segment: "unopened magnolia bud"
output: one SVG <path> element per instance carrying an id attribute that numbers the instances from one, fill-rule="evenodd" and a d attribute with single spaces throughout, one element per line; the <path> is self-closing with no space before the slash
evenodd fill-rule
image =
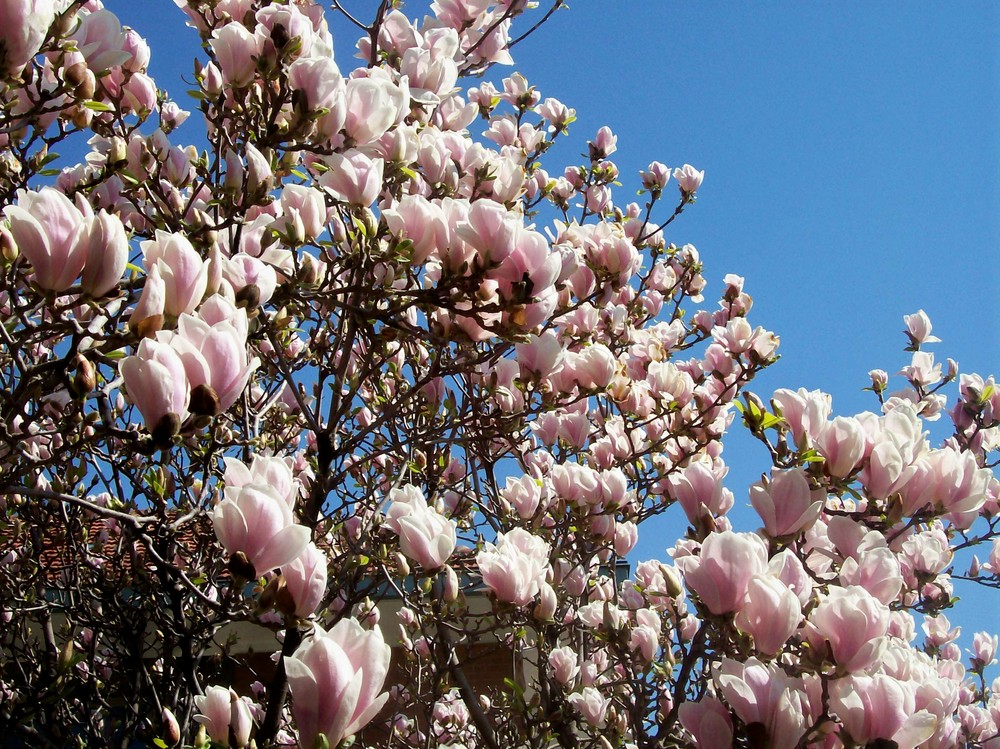
<path id="1" fill-rule="evenodd" d="M 109 142 L 109 148 L 107 156 L 107 161 L 109 165 L 116 165 L 127 161 L 127 145 L 124 139 L 119 136 L 113 136 Z"/>
<path id="2" fill-rule="evenodd" d="M 409 564 L 405 556 L 401 553 L 397 552 L 394 555 L 397 567 L 401 575 L 406 576 L 410 575 L 410 569 Z"/>
<path id="3" fill-rule="evenodd" d="M 76 373 L 71 381 L 71 388 L 76 395 L 83 396 L 93 391 L 96 386 L 97 380 L 96 370 L 92 362 L 81 354 L 77 354 L 76 361 Z"/>
<path id="4" fill-rule="evenodd" d="M 73 92 L 79 99 L 90 100 L 94 95 L 96 88 L 96 80 L 93 74 L 84 62 L 78 62 L 65 69 L 63 74 L 65 80 L 73 90 Z"/>
<path id="5" fill-rule="evenodd" d="M 550 584 L 546 583 L 542 583 L 540 587 L 539 602 L 536 606 L 534 612 L 534 616 L 541 621 L 553 621 L 557 605 L 557 598 L 554 590 Z"/>
<path id="6" fill-rule="evenodd" d="M 886 388 L 888 383 L 888 375 L 884 370 L 874 369 L 868 373 L 872 383 L 872 388 L 874 392 L 879 393 L 883 392 Z"/>
<path id="7" fill-rule="evenodd" d="M 162 708 L 161 718 L 163 726 L 163 741 L 169 746 L 175 746 L 180 742 L 181 738 L 180 728 L 176 718 L 172 712 L 167 708 Z"/>
<path id="8" fill-rule="evenodd" d="M 679 597 L 683 590 L 680 579 L 675 569 L 662 564 L 660 567 L 666 586 L 666 591 L 669 596 L 673 598 Z"/>
<path id="9" fill-rule="evenodd" d="M 201 723 L 195 737 L 194 744 L 194 749 L 207 749 L 210 747 L 211 743 L 209 739 L 205 725 Z"/>
<path id="10" fill-rule="evenodd" d="M 445 601 L 452 602 L 457 599 L 459 590 L 459 582 L 457 574 L 452 567 L 446 566 L 444 570 L 444 582 L 443 597 Z"/>
<path id="11" fill-rule="evenodd" d="M 959 364 L 954 360 L 948 357 L 947 362 L 947 372 L 945 376 L 945 380 L 951 380 L 955 379 L 958 375 L 959 371 Z"/>
<path id="12" fill-rule="evenodd" d="M 74 643 L 72 638 L 69 638 L 62 649 L 59 654 L 57 666 L 59 673 L 65 673 L 72 667 L 74 659 Z"/>

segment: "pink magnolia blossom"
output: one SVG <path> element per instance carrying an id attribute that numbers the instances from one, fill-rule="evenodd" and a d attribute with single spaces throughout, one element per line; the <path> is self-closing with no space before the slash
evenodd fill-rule
<path id="1" fill-rule="evenodd" d="M 296 559 L 282 566 L 281 571 L 284 578 L 286 589 L 294 604 L 294 615 L 302 618 L 307 618 L 316 611 L 326 593 L 328 561 L 326 555 L 310 541 Z"/>
<path id="2" fill-rule="evenodd" d="M 730 713 L 720 700 L 713 696 L 707 695 L 697 702 L 684 702 L 679 709 L 679 718 L 682 725 L 694 738 L 697 749 L 714 749 L 732 746 L 733 726 Z"/>
<path id="3" fill-rule="evenodd" d="M 287 235 L 292 242 L 301 243 L 314 240 L 322 234 L 326 225 L 327 212 L 323 194 L 320 190 L 308 186 L 289 184 L 282 191 L 280 201 L 282 215 L 271 227 L 280 233 Z"/>
<path id="4" fill-rule="evenodd" d="M 916 710 L 915 697 L 911 685 L 880 673 L 871 676 L 856 674 L 833 681 L 830 687 L 830 710 L 837 716 L 852 739 L 860 745 L 867 745 L 879 739 L 892 742 L 900 749 L 914 749 L 932 736 L 937 722 L 933 714 L 925 710 Z"/>
<path id="5" fill-rule="evenodd" d="M 724 465 L 714 466 L 709 462 L 702 460 L 694 460 L 686 466 L 668 477 L 670 495 L 679 502 L 690 522 L 695 524 L 706 512 L 715 515 L 723 515 L 731 509 L 734 502 L 732 492 L 723 487 L 722 480 L 728 470 Z"/>
<path id="6" fill-rule="evenodd" d="M 388 669 L 392 650 L 385 642 L 379 627 L 366 631 L 355 619 L 344 618 L 327 631 L 318 626 L 313 627 L 311 636 L 289 657 L 283 659 L 293 702 L 292 711 L 299 733 L 299 744 L 302 749 L 314 749 L 318 737 L 323 736 L 330 747 L 337 747 L 343 739 L 354 734 L 370 722 L 382 708 L 388 698 L 388 693 L 380 694 Z"/>
<path id="7" fill-rule="evenodd" d="M 531 336 L 526 343 L 517 343 L 516 348 L 517 358 L 522 378 L 527 378 L 533 375 L 542 378 L 549 376 L 554 372 L 564 357 L 563 346 L 552 331 L 546 331 L 539 336 Z"/>
<path id="8" fill-rule="evenodd" d="M 209 737 L 222 746 L 241 749 L 248 744 L 253 724 L 252 717 L 248 703 L 239 697 L 232 689 L 219 686 L 211 686 L 206 689 L 205 695 L 194 697 L 195 705 L 199 712 L 193 719 L 204 726 Z"/>
<path id="9" fill-rule="evenodd" d="M 343 115 L 342 107 L 337 106 L 338 98 L 343 96 L 345 89 L 345 82 L 337 65 L 332 58 L 324 57 L 298 58 L 288 69 L 289 83 L 293 89 L 300 90 L 305 94 L 307 105 L 313 111 L 321 108 L 338 109 L 337 115 Z M 334 123 L 324 118 L 323 129 L 327 136 L 333 135 L 325 130 Z M 342 117 L 338 117 L 338 131 L 343 125 Z"/>
<path id="10" fill-rule="evenodd" d="M 223 277 L 228 282 L 239 299 L 242 291 L 245 296 L 247 287 L 252 286 L 256 291 L 255 297 L 257 305 L 264 305 L 271 299 L 278 285 L 277 273 L 273 267 L 244 252 L 240 252 L 223 261 L 221 267 Z"/>
<path id="11" fill-rule="evenodd" d="M 253 484 L 241 487 L 226 487 L 223 499 L 216 505 L 212 517 L 214 528 L 219 541 L 230 555 L 242 552 L 258 575 L 288 564 L 298 557 L 309 542 L 310 532 L 308 528 L 295 524 L 291 509 L 285 500 L 271 487 L 259 484 Z"/>
<path id="12" fill-rule="evenodd" d="M 386 514 L 386 523 L 399 537 L 401 552 L 427 570 L 436 570 L 443 566 L 454 551 L 456 543 L 456 523 L 445 517 L 427 503 L 419 487 L 408 485 L 400 489 L 393 489 L 389 495 L 390 505 Z"/>
<path id="13" fill-rule="evenodd" d="M 322 159 L 329 168 L 319 179 L 319 184 L 323 187 L 337 200 L 357 206 L 368 206 L 375 202 L 382 188 L 384 163 L 380 158 L 371 158 L 359 151 L 354 151 L 344 154 L 334 153 Z"/>
<path id="14" fill-rule="evenodd" d="M 886 605 L 876 599 L 866 590 L 858 585 L 844 588 L 832 587 L 808 617 L 814 633 L 809 639 L 815 639 L 817 648 L 824 642 L 828 643 L 833 660 L 846 671 L 855 672 L 869 668 L 878 662 L 886 645 L 885 635 L 889 624 L 889 611 Z"/>
<path id="15" fill-rule="evenodd" d="M 57 6 L 53 0 L 14 0 L 0 4 L 0 47 L 2 51 L 0 62 L 5 73 L 17 75 L 24 67 L 39 51 L 55 18 Z"/>
<path id="16" fill-rule="evenodd" d="M 579 658 L 576 651 L 572 647 L 566 646 L 555 648 L 550 652 L 548 659 L 548 663 L 553 675 L 560 684 L 567 685 L 574 681 L 579 673 Z"/>
<path id="17" fill-rule="evenodd" d="M 547 570 L 550 547 L 544 540 L 521 528 L 513 528 L 510 532 L 498 534 L 497 544 L 486 543 L 482 551 L 477 554 L 476 559 L 484 584 L 501 600 L 522 607 L 528 605 L 538 594 Z"/>
<path id="18" fill-rule="evenodd" d="M 118 285 L 128 262 L 129 245 L 121 219 L 116 214 L 110 214 L 102 209 L 96 215 L 86 219 L 86 228 L 81 236 L 86 248 L 86 258 L 81 280 L 81 285 L 85 292 L 96 298 L 102 297 Z"/>
<path id="19" fill-rule="evenodd" d="M 588 724 L 596 728 L 603 728 L 605 724 L 605 717 L 611 702 L 610 698 L 604 696 L 597 688 L 588 686 L 580 692 L 572 693 L 567 700 Z"/>
<path id="20" fill-rule="evenodd" d="M 846 417 L 837 417 L 831 421 L 820 426 L 814 435 L 816 449 L 825 459 L 824 466 L 828 474 L 836 478 L 846 478 L 854 471 L 864 457 L 866 449 L 866 441 L 863 427 L 857 419 Z"/>
<path id="21" fill-rule="evenodd" d="M 210 388 L 217 413 L 224 413 L 234 404 L 246 387 L 248 380 L 259 364 L 259 359 L 248 360 L 244 333 L 231 323 L 221 322 L 211 325 L 194 316 L 185 314 L 180 316 L 176 333 L 159 332 L 158 339 L 169 343 L 177 352 L 184 364 L 186 374 L 193 393 L 200 387 Z"/>
<path id="22" fill-rule="evenodd" d="M 772 749 L 794 749 L 819 712 L 819 695 L 815 694 L 818 683 L 806 683 L 803 679 L 789 676 L 776 664 L 765 665 L 755 658 L 749 658 L 743 664 L 725 657 L 716 672 L 715 679 L 721 695 L 746 725 L 759 724 L 766 733 L 766 745 Z"/>
<path id="23" fill-rule="evenodd" d="M 611 383 L 618 369 L 618 361 L 606 345 L 599 343 L 595 343 L 584 348 L 573 364 L 575 376 L 581 387 L 589 389 L 594 388 L 601 390 L 606 389 Z"/>
<path id="24" fill-rule="evenodd" d="M 175 421 L 173 433 L 187 417 L 190 394 L 190 388 L 182 359 L 169 345 L 146 338 L 141 341 L 136 355 L 130 356 L 122 361 L 120 368 L 129 397 L 142 414 L 148 430 L 153 432 L 170 414 Z"/>
<path id="25" fill-rule="evenodd" d="M 773 472 L 770 481 L 756 482 L 750 489 L 750 502 L 763 521 L 765 530 L 770 537 L 775 538 L 795 535 L 809 528 L 817 519 L 825 501 L 825 491 L 811 487 L 804 471 L 799 468 Z"/>
<path id="26" fill-rule="evenodd" d="M 776 408 L 788 425 L 795 443 L 801 449 L 810 446 L 817 431 L 829 418 L 832 406 L 830 396 L 819 391 L 807 391 L 803 388 L 796 391 L 782 389 L 775 392 L 772 400 Z"/>
<path id="27" fill-rule="evenodd" d="M 490 200 L 478 200 L 471 204 L 467 218 L 456 226 L 456 234 L 474 248 L 479 254 L 486 267 L 497 265 L 511 255 L 522 229 L 521 221 L 502 205 Z"/>
<path id="28" fill-rule="evenodd" d="M 439 204 L 434 203 L 419 195 L 404 195 L 394 207 L 383 210 L 383 215 L 391 232 L 401 239 L 409 239 L 413 245 L 413 262 L 420 265 L 431 256 L 447 248 L 450 237 L 450 233 L 445 215 Z"/>
<path id="29" fill-rule="evenodd" d="M 753 637 L 754 647 L 758 652 L 769 656 L 778 653 L 798 627 L 802 618 L 801 604 L 793 591 L 775 577 L 766 574 L 753 577 L 748 586 L 746 603 L 735 616 L 735 623 L 738 628 Z"/>
<path id="30" fill-rule="evenodd" d="M 169 315 L 178 316 L 186 312 L 193 312 L 204 296 L 207 287 L 208 275 L 208 266 L 184 235 L 156 230 L 155 239 L 141 242 L 145 264 L 148 269 L 156 264 L 164 284 L 165 296 L 164 312 Z"/>
<path id="31" fill-rule="evenodd" d="M 843 586 L 859 585 L 864 588 L 878 600 L 887 605 L 895 601 L 903 585 L 903 580 L 900 565 L 894 553 L 885 546 L 861 550 L 856 558 L 850 556 L 842 562 L 839 578 Z"/>
<path id="32" fill-rule="evenodd" d="M 941 341 L 938 337 L 931 335 L 932 327 L 932 323 L 924 310 L 920 309 L 915 313 L 908 315 L 904 315 L 904 321 L 906 328 L 904 332 L 908 337 L 912 346 L 919 348 L 920 345 L 927 343 L 936 343 Z"/>
<path id="33" fill-rule="evenodd" d="M 997 635 L 992 635 L 986 632 L 975 632 L 973 639 L 973 665 L 979 667 L 987 667 L 996 663 L 996 657 L 999 639 Z"/>
<path id="34" fill-rule="evenodd" d="M 83 270 L 88 254 L 88 243 L 80 238 L 87 230 L 83 215 L 65 195 L 52 188 L 46 187 L 38 191 L 18 190 L 16 204 L 8 205 L 3 212 L 9 223 L 10 231 L 19 250 L 31 264 L 36 282 L 41 288 L 58 292 L 69 288 Z"/>
<path id="35" fill-rule="evenodd" d="M 345 101 L 346 119 L 344 125 L 345 133 L 355 145 L 364 145 L 375 141 L 399 121 L 404 113 L 404 109 L 408 110 L 408 97 L 400 87 L 386 78 L 373 76 L 371 77 L 350 79 L 346 85 Z"/>
<path id="36" fill-rule="evenodd" d="M 684 557 L 677 560 L 683 571 L 686 583 L 699 597 L 710 612 L 717 615 L 737 611 L 742 607 L 750 582 L 754 575 L 764 574 L 767 566 L 767 547 L 761 538 L 754 534 L 725 531 L 710 534 L 703 543 L 698 557 Z"/>
<path id="37" fill-rule="evenodd" d="M 215 55 L 225 83 L 231 87 L 241 88 L 250 84 L 256 78 L 256 59 L 260 54 L 260 43 L 253 33 L 240 23 L 234 21 L 214 31 L 209 43 Z"/>
<path id="38" fill-rule="evenodd" d="M 119 20 L 110 10 L 102 9 L 81 15 L 80 24 L 71 35 L 78 49 L 85 59 L 89 68 L 97 73 L 121 66 L 130 60 L 131 51 L 125 49 L 128 39 L 122 28 Z"/>
<path id="39" fill-rule="evenodd" d="M 225 469 L 224 478 L 226 487 L 238 488 L 255 484 L 266 486 L 273 490 L 288 504 L 289 508 L 294 509 L 296 500 L 299 494 L 299 483 L 295 478 L 287 459 L 276 456 L 264 456 L 259 454 L 254 456 L 250 465 L 231 457 L 224 458 Z"/>
<path id="40" fill-rule="evenodd" d="M 166 286 L 158 264 L 154 264 L 150 269 L 143 286 L 143 290 L 139 300 L 129 319 L 130 326 L 134 331 L 138 324 L 144 320 L 162 317 L 165 311 L 166 297 Z"/>
<path id="41" fill-rule="evenodd" d="M 677 182 L 682 193 L 690 195 L 696 193 L 700 187 L 703 181 L 705 172 L 697 170 L 689 164 L 684 164 L 684 166 L 675 169 L 673 173 L 674 178 Z"/>

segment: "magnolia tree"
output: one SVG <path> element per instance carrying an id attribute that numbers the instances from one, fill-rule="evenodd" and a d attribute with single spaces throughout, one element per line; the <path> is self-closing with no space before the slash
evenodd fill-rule
<path id="1" fill-rule="evenodd" d="M 996 460 L 1000 399 L 993 382 L 934 362 L 930 321 L 921 311 L 905 319 L 911 358 L 891 395 L 885 371 L 871 372 L 874 412 L 833 418 L 829 395 L 781 389 L 765 401 L 746 387 L 776 356 L 778 337 L 746 320 L 752 303 L 739 277 L 727 275 L 717 303 L 707 302 L 697 249 L 668 242 L 668 225 L 693 202 L 704 173 L 654 162 L 636 178 L 639 203 L 617 198 L 616 136 L 603 127 L 569 166 L 548 163 L 545 154 L 574 120 L 574 111 L 508 70 L 512 48 L 561 7 L 562 1 L 435 0 L 412 17 L 387 0 L 361 18 L 305 0 L 176 0 L 203 44 L 192 95 L 206 132 L 200 148 L 175 142 L 170 134 L 188 115 L 149 79 L 147 43 L 96 1 L 6 0 L 0 5 L 2 258 L 0 376 L 0 734 L 10 746 L 446 747 L 486 749 L 572 747 L 999 747 L 1000 699 L 986 683 L 998 637 L 978 633 L 966 658 L 946 617 L 957 575 L 1000 586 Z M 733 531 L 721 439 L 737 418 L 769 449 L 772 466 L 748 494 L 762 528 Z M 676 532 L 662 558 L 625 565 L 643 523 L 678 505 Z M 327 27 L 331 11 L 358 27 L 357 62 L 351 69 Z M 64 165 L 54 150 L 79 132 L 90 148 L 80 164 Z M 932 447 L 925 424 L 946 415 L 952 436 Z M 475 653 L 507 665 L 484 688 Z M 955 551 L 981 546 L 983 564 L 968 553 L 956 572 Z"/>

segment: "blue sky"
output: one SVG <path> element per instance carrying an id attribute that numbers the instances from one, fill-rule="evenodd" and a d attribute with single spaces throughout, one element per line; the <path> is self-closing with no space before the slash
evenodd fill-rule
<path id="1" fill-rule="evenodd" d="M 550 171 L 577 161 L 586 141 L 605 123 L 620 137 L 614 158 L 623 176 L 617 199 L 624 203 L 636 192 L 636 173 L 654 159 L 673 166 L 688 162 L 707 172 L 698 202 L 668 232 L 667 241 L 696 244 L 705 262 L 709 301 L 726 273 L 742 274 L 756 303 L 749 319 L 780 334 L 782 360 L 754 385 L 764 399 L 778 387 L 820 388 L 833 394 L 835 413 L 850 414 L 877 406 L 865 388 L 868 370 L 877 367 L 896 373 L 905 362 L 902 315 L 924 308 L 943 342 L 931 350 L 985 376 L 1000 370 L 1000 286 L 997 270 L 1000 204 L 1000 4 L 993 2 L 931 3 L 669 2 L 662 0 L 576 0 L 515 52 L 519 70 L 544 93 L 576 108 L 579 117 L 561 154 L 567 161 L 549 160 Z M 153 77 L 181 101 L 198 41 L 171 0 L 113 0 L 107 5 L 151 41 Z M 725 453 L 739 509 L 747 505 L 746 487 L 767 468 L 766 453 L 736 429 Z M 636 558 L 659 556 L 678 530 L 671 519 L 645 531 Z M 356 31 L 334 25 L 336 56 L 343 69 L 351 67 Z M 754 527 L 754 515 L 738 510 L 735 521 Z M 195 139 L 196 116 L 180 133 Z M 372 3 L 355 0 L 346 7 L 364 10 Z"/>

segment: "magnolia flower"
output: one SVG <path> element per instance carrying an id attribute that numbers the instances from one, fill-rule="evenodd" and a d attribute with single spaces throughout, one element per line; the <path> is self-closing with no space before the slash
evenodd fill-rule
<path id="1" fill-rule="evenodd" d="M 927 710 L 916 710 L 916 701 L 912 683 L 900 681 L 884 674 L 879 673 L 872 675 L 854 675 L 833 681 L 830 687 L 830 709 L 841 722 L 851 738 L 861 746 L 879 745 L 885 743 L 895 746 L 899 749 L 913 749 L 931 737 L 937 725 L 934 715 Z"/>
<path id="2" fill-rule="evenodd" d="M 241 487 L 226 487 L 223 500 L 216 505 L 212 518 L 215 531 L 220 542 L 230 555 L 242 552 L 253 569 L 249 578 L 290 563 L 300 555 L 309 541 L 310 533 L 308 528 L 294 523 L 291 509 L 286 500 L 271 487 L 259 484 L 253 484 Z"/>
<path id="3" fill-rule="evenodd" d="M 37 192 L 22 190 L 17 191 L 17 203 L 4 208 L 4 215 L 9 220 L 10 232 L 19 250 L 31 264 L 36 282 L 41 288 L 58 292 L 70 287 L 83 270 L 88 254 L 88 243 L 80 238 L 87 230 L 84 217 L 67 196 L 52 188 L 46 187 Z"/>
<path id="4" fill-rule="evenodd" d="M 8 0 L 0 4 L 0 64 L 5 73 L 17 75 L 38 52 L 54 20 L 58 5 L 52 0 Z"/>
<path id="5" fill-rule="evenodd" d="M 595 728 L 603 728 L 605 724 L 605 717 L 611 702 L 610 698 L 604 697 L 598 689 L 587 686 L 580 692 L 572 694 L 568 697 L 568 702 L 578 711 L 588 724 Z"/>
<path id="6" fill-rule="evenodd" d="M 444 565 L 454 550 L 456 543 L 456 523 L 445 517 L 428 505 L 419 488 L 411 484 L 401 489 L 391 490 L 389 497 L 391 503 L 386 516 L 386 523 L 399 537 L 401 550 L 406 556 L 428 570 L 437 569 Z"/>
<path id="7" fill-rule="evenodd" d="M 824 639 L 829 645 L 831 654 L 835 662 L 849 672 L 861 671 L 878 662 L 886 645 L 885 635 L 889 624 L 889 609 L 859 585 L 845 588 L 832 587 L 828 593 L 810 615 L 809 622 L 821 645 Z"/>
<path id="8" fill-rule="evenodd" d="M 213 416 L 229 409 L 241 395 L 250 377 L 259 364 L 258 358 L 248 361 L 245 337 L 238 327 L 228 322 L 221 322 L 211 325 L 192 315 L 184 314 L 179 317 L 176 333 L 159 332 L 158 339 L 168 343 L 175 349 L 182 360 L 192 391 L 192 411 Z M 202 398 L 196 398 L 199 392 L 203 393 Z M 199 401 L 196 408 L 195 400 Z"/>
<path id="9" fill-rule="evenodd" d="M 232 488 L 258 484 L 269 487 L 293 509 L 299 492 L 299 485 L 294 476 L 287 459 L 276 456 L 263 456 L 258 454 L 254 456 L 249 467 L 241 461 L 228 457 L 224 458 L 225 468 L 224 478 L 226 486 Z"/>
<path id="10" fill-rule="evenodd" d="M 81 280 L 82 289 L 94 297 L 102 297 L 117 285 L 121 279 L 127 265 L 129 248 L 124 226 L 120 218 L 116 215 L 102 211 L 86 220 L 86 231 L 80 236 L 86 250 L 86 257 Z"/>
<path id="11" fill-rule="evenodd" d="M 746 602 L 735 618 L 735 624 L 742 631 L 752 635 L 755 649 L 764 655 L 773 655 L 779 652 L 798 627 L 802 618 L 801 605 L 794 592 L 782 582 L 768 574 L 755 576 L 748 585 Z"/>
<path id="12" fill-rule="evenodd" d="M 686 582 L 713 614 L 721 614 L 736 611 L 742 607 L 750 581 L 754 575 L 764 574 L 767 566 L 767 547 L 761 538 L 754 534 L 725 532 L 710 534 L 702 545 L 700 557 L 683 557 L 677 560 L 679 566 L 683 565 Z"/>
<path id="13" fill-rule="evenodd" d="M 912 347 L 919 348 L 920 344 L 940 342 L 941 338 L 931 335 L 932 327 L 932 323 L 924 310 L 920 309 L 915 313 L 908 315 L 904 315 L 904 322 L 907 329 L 903 331 L 909 339 Z"/>
<path id="14" fill-rule="evenodd" d="M 553 675 L 560 684 L 567 685 L 574 680 L 579 673 L 579 658 L 576 651 L 572 647 L 566 646 L 562 646 L 552 650 L 548 658 L 548 663 Z"/>
<path id="15" fill-rule="evenodd" d="M 673 174 L 674 178 L 677 182 L 682 193 L 689 195 L 697 192 L 703 181 L 705 172 L 696 170 L 694 167 L 688 164 L 684 164 L 684 166 L 674 170 Z"/>
<path id="16" fill-rule="evenodd" d="M 290 607 L 295 616 L 306 619 L 318 608 L 326 592 L 328 573 L 326 556 L 318 549 L 314 543 L 310 542 L 296 559 L 281 568 L 287 593 L 291 598 L 292 606 Z"/>
<path id="17" fill-rule="evenodd" d="M 299 742 L 301 749 L 314 749 L 318 737 L 323 736 L 331 748 L 338 746 L 343 739 L 356 733 L 376 716 L 388 698 L 388 693 L 380 694 L 389 667 L 391 648 L 386 644 L 379 627 L 367 631 L 354 619 L 344 618 L 328 631 L 315 626 L 310 637 L 289 657 L 284 658 L 285 670 L 293 701 L 292 710 L 299 733 Z"/>
<path id="18" fill-rule="evenodd" d="M 157 266 L 164 285 L 165 295 L 164 310 L 167 315 L 178 316 L 186 312 L 193 312 L 202 299 L 207 288 L 208 274 L 208 266 L 184 235 L 156 230 L 155 239 L 142 242 L 141 247 L 147 269 Z"/>
<path id="19" fill-rule="evenodd" d="M 260 53 L 259 43 L 255 36 L 241 23 L 234 21 L 215 31 L 209 43 L 218 61 L 223 78 L 228 85 L 239 88 L 246 86 L 253 81 L 256 75 L 256 58 Z"/>
<path id="20" fill-rule="evenodd" d="M 531 602 L 539 592 L 548 567 L 549 545 L 540 538 L 521 528 L 515 528 L 505 534 L 498 534 L 497 544 L 486 543 L 483 550 L 478 553 L 476 559 L 483 581 L 500 600 L 519 606 L 524 606 Z"/>
<path id="21" fill-rule="evenodd" d="M 209 686 L 205 695 L 194 697 L 195 704 L 200 713 L 194 716 L 195 720 L 205 726 L 206 732 L 211 739 L 225 747 L 240 749 L 248 744 L 253 723 L 249 705 L 231 689 L 219 686 Z M 234 741 L 230 744 L 230 736 Z"/>
<path id="22" fill-rule="evenodd" d="M 123 359 L 120 368 L 129 397 L 142 414 L 147 428 L 151 432 L 166 428 L 169 434 L 174 434 L 188 415 L 190 389 L 182 360 L 171 346 L 147 338 L 141 341 L 137 354 Z"/>
<path id="23" fill-rule="evenodd" d="M 809 528 L 817 519 L 822 509 L 826 493 L 820 489 L 812 489 L 804 471 L 798 468 L 781 471 L 772 471 L 771 480 L 754 483 L 750 489 L 750 501 L 764 523 L 764 529 L 771 538 L 795 535 Z"/>
<path id="24" fill-rule="evenodd" d="M 794 749 L 818 713 L 819 695 L 813 695 L 803 679 L 788 676 L 777 664 L 765 665 L 755 658 L 749 658 L 743 664 L 725 657 L 716 672 L 716 680 L 722 695 L 742 721 L 747 725 L 760 724 L 767 739 L 760 745 L 775 749 Z"/>
<path id="25" fill-rule="evenodd" d="M 687 701 L 681 704 L 679 710 L 679 718 L 682 725 L 694 738 L 698 749 L 714 749 L 731 746 L 733 737 L 732 719 L 728 710 L 719 699 L 707 694 L 698 702 Z"/>

